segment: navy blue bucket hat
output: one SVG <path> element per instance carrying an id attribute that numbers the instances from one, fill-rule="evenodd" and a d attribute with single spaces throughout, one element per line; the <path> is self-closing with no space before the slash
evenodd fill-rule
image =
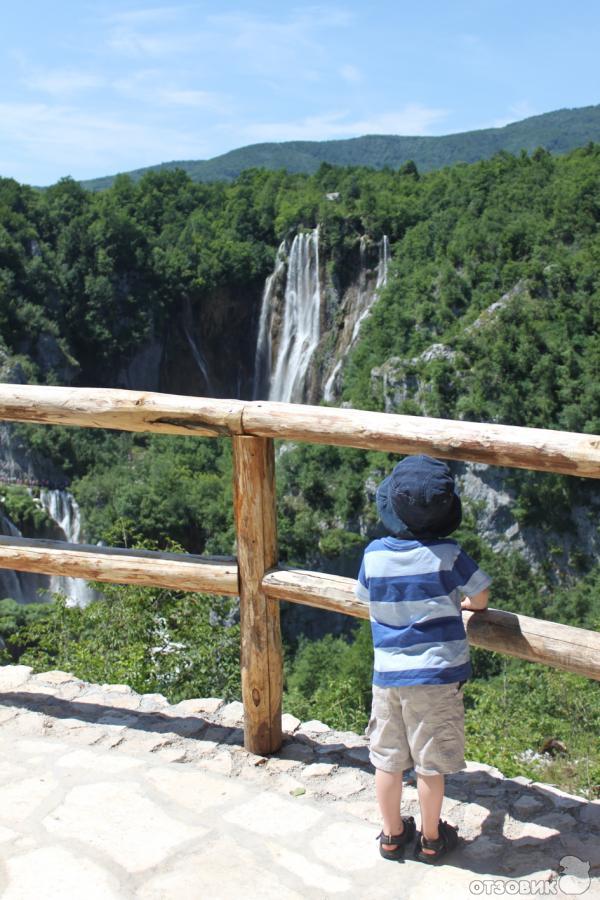
<path id="1" fill-rule="evenodd" d="M 425 455 L 407 457 L 397 464 L 392 473 L 379 486 L 376 493 L 376 504 L 381 521 L 391 534 L 402 537 L 414 537 L 430 539 L 448 536 L 458 528 L 462 519 L 462 507 L 460 499 L 455 490 L 454 479 L 448 467 L 444 462 Z"/>

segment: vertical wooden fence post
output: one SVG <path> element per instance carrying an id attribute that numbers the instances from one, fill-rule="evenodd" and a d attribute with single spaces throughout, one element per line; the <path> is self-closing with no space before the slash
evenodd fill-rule
<path id="1" fill-rule="evenodd" d="M 244 706 L 244 745 L 247 750 L 260 755 L 276 752 L 282 744 L 281 719 L 282 693 L 282 650 L 278 601 L 266 598 L 260 586 L 265 572 L 277 563 L 277 548 L 274 443 L 272 439 L 243 436 L 233 436 L 234 464 L 234 501 L 237 537 L 240 608 L 242 697 Z"/>

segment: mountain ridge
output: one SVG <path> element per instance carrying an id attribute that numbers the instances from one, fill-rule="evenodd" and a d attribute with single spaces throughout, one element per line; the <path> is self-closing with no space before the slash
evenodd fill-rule
<path id="1" fill-rule="evenodd" d="M 182 169 L 195 181 L 231 181 L 248 168 L 285 169 L 291 173 L 314 173 L 323 162 L 333 165 L 365 165 L 375 169 L 398 168 L 411 159 L 420 171 L 426 172 L 459 162 L 469 163 L 488 158 L 501 151 L 517 154 L 523 150 L 529 153 L 540 147 L 558 155 L 590 142 L 600 142 L 600 104 L 579 108 L 561 109 L 533 116 L 503 126 L 434 136 L 371 135 L 326 141 L 308 141 L 264 142 L 237 148 L 207 160 L 175 160 L 124 172 L 137 182 L 146 172 Z M 113 185 L 116 174 L 81 181 L 82 186 L 90 190 L 102 190 Z"/>

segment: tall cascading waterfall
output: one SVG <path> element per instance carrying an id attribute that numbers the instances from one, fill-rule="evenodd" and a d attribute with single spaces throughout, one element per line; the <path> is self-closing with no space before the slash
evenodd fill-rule
<path id="1" fill-rule="evenodd" d="M 80 542 L 81 524 L 80 509 L 72 494 L 65 490 L 52 489 L 41 489 L 40 494 L 40 502 L 50 518 L 55 522 L 62 533 L 66 542 L 76 544 Z M 68 606 L 86 606 L 95 598 L 96 594 L 88 585 L 86 581 L 65 576 L 54 576 L 50 577 L 50 592 L 64 593 L 68 599 Z"/>
<path id="2" fill-rule="evenodd" d="M 356 317 L 352 326 L 352 332 L 346 339 L 342 339 L 344 355 L 356 342 L 363 322 L 367 317 L 379 295 L 379 291 L 385 286 L 387 282 L 390 257 L 390 247 L 388 235 L 384 235 L 378 246 L 378 261 L 375 287 L 369 290 L 367 282 L 366 257 L 366 236 L 361 237 L 360 248 L 360 272 L 358 286 L 358 294 L 353 306 Z M 323 398 L 326 402 L 333 402 L 339 389 L 338 382 L 342 367 L 344 356 L 340 356 L 334 366 L 324 385 Z"/>
<path id="3" fill-rule="evenodd" d="M 64 576 L 51 576 L 0 569 L 0 599 L 9 598 L 19 603 L 40 602 L 40 594 L 60 592 L 67 597 L 67 604 L 71 606 L 86 606 L 96 595 L 85 581 Z M 63 490 L 41 490 L 40 503 L 62 532 L 58 537 L 72 543 L 79 543 L 80 523 L 79 509 L 72 495 Z M 23 537 L 22 533 L 7 516 L 0 514 L 0 534 L 15 537 Z"/>
<path id="4" fill-rule="evenodd" d="M 265 393 L 268 384 L 267 399 L 285 402 L 302 402 L 304 398 L 307 372 L 320 338 L 321 294 L 319 272 L 319 227 L 309 233 L 300 233 L 296 235 L 290 248 L 282 313 L 276 341 L 273 334 L 274 316 L 277 288 L 285 262 L 285 243 L 280 246 L 274 272 L 267 281 L 263 295 L 255 361 L 254 398 L 259 400 L 261 392 Z"/>
<path id="5" fill-rule="evenodd" d="M 390 260 L 390 250 L 389 237 L 384 235 L 379 246 L 379 257 L 376 289 L 384 287 L 387 282 L 389 264 Z"/>
<path id="6" fill-rule="evenodd" d="M 274 271 L 266 280 L 262 298 L 254 367 L 253 400 L 262 399 L 269 394 L 271 373 L 272 340 L 271 335 L 274 308 L 276 300 L 276 293 L 283 271 L 287 264 L 287 250 L 285 239 L 280 245 L 278 249 Z"/>

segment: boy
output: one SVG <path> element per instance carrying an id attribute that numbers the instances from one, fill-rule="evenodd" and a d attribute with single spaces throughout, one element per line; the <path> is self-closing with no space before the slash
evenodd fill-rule
<path id="1" fill-rule="evenodd" d="M 444 775 L 464 769 L 464 713 L 462 687 L 471 674 L 469 650 L 460 610 L 481 610 L 487 608 L 490 579 L 449 535 L 459 527 L 463 512 L 450 470 L 442 461 L 421 455 L 405 457 L 379 486 L 376 495 L 377 510 L 389 536 L 373 541 L 365 550 L 356 588 L 357 597 L 369 602 L 374 651 L 373 704 L 367 731 L 370 741 L 370 759 L 376 769 L 376 794 L 384 825 L 379 837 L 381 855 L 387 859 L 402 859 L 405 846 L 417 833 L 413 816 L 400 817 L 403 770 L 414 766 L 421 814 L 421 832 L 415 846 L 414 858 L 433 864 L 458 845 L 458 828 L 440 820 L 444 791 Z"/>

